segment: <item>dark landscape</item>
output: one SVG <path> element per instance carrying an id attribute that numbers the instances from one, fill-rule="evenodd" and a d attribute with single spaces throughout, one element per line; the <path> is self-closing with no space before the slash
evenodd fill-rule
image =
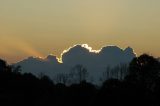
<path id="1" fill-rule="evenodd" d="M 0 60 L 0 104 L 3 105 L 27 106 L 81 106 L 85 105 L 90 106 L 97 105 L 95 106 L 100 106 L 104 105 L 109 106 L 137 106 L 141 105 L 148 106 L 160 106 L 160 63 L 157 58 L 155 58 L 146 54 L 142 55 L 134 58 L 130 63 L 128 67 L 126 72 L 126 76 L 122 79 L 108 78 L 110 79 L 105 80 L 101 86 L 95 85 L 86 81 L 84 77 L 84 70 L 81 65 L 77 65 L 77 71 L 79 71 L 79 75 L 77 77 L 79 80 L 79 82 L 74 84 L 69 85 L 65 85 L 65 79 L 59 79 L 64 81 L 64 83 L 56 83 L 47 76 L 43 74 L 37 77 L 31 73 L 22 73 L 21 67 L 19 66 L 8 65 L 5 60 Z"/>

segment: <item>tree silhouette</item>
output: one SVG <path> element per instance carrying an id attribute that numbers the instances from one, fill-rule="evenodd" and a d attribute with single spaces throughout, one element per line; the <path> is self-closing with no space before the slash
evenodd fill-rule
<path id="1" fill-rule="evenodd" d="M 11 71 L 11 67 L 7 64 L 7 62 L 1 59 L 0 60 L 0 71 L 2 72 L 7 71 Z"/>
<path id="2" fill-rule="evenodd" d="M 67 83 L 69 79 L 69 78 L 68 74 L 60 73 L 58 74 L 57 74 L 55 79 L 56 83 L 67 84 Z"/>
<path id="3" fill-rule="evenodd" d="M 89 74 L 87 71 L 88 70 L 84 67 L 82 67 L 84 66 L 79 64 L 75 66 L 74 66 L 71 71 L 70 74 L 71 80 L 75 81 L 79 83 L 83 81 L 86 81 Z"/>
<path id="4" fill-rule="evenodd" d="M 123 80 L 124 79 L 128 72 L 128 65 L 126 64 L 121 64 L 117 66 L 110 68 L 112 67 L 107 66 L 106 71 L 105 70 L 102 74 L 102 78 L 101 76 L 100 81 L 105 82 L 107 80 L 112 79 L 116 79 Z"/>
<path id="5" fill-rule="evenodd" d="M 102 74 L 102 78 L 101 76 L 100 80 L 102 83 L 111 78 L 112 77 L 111 74 L 112 69 L 108 66 L 107 65 L 106 72 L 105 70 Z"/>
<path id="6" fill-rule="evenodd" d="M 105 71 L 103 76 L 105 80 L 102 86 L 97 85 L 93 85 L 92 83 L 87 82 L 88 74 L 87 70 L 84 66 L 79 64 L 73 67 L 70 74 L 66 74 L 62 73 L 57 75 L 57 79 L 59 83 L 55 85 L 51 79 L 47 76 L 42 73 L 40 73 L 39 77 L 35 76 L 31 73 L 21 73 L 21 66 L 16 66 L 18 67 L 8 65 L 4 60 L 0 60 L 0 105 L 4 103 L 6 105 L 27 106 L 31 105 L 38 106 L 63 106 L 67 105 L 72 106 L 81 106 L 85 105 L 92 106 L 99 105 L 118 106 L 116 105 L 125 106 L 134 106 L 138 105 L 151 106 L 159 106 L 160 104 L 159 99 L 160 101 L 160 64 L 157 59 L 148 55 L 145 54 L 133 59 L 129 65 L 129 69 L 127 65 L 120 65 L 116 67 L 111 68 L 107 68 L 106 73 Z M 66 83 L 69 79 L 72 81 L 71 86 L 69 83 L 66 87 Z M 126 76 L 124 80 L 122 79 Z"/>
<path id="7" fill-rule="evenodd" d="M 11 68 L 12 68 L 12 72 L 16 73 L 17 74 L 21 73 L 22 71 L 21 66 L 16 66 L 12 65 Z"/>
<path id="8" fill-rule="evenodd" d="M 146 55 L 148 54 L 144 54 L 140 56 L 136 58 L 135 57 L 131 63 L 130 62 L 129 68 L 129 72 L 127 77 L 125 78 L 129 81 L 132 81 L 130 82 L 137 84 L 135 83 L 145 86 L 145 87 L 150 89 L 154 89 L 155 83 L 160 77 L 160 64 L 157 59 L 152 56 Z"/>

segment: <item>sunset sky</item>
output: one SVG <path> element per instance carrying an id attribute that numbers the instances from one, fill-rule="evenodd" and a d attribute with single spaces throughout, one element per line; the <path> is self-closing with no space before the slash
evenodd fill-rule
<path id="1" fill-rule="evenodd" d="M 108 45 L 116 45 L 122 48 L 125 48 L 129 46 L 133 48 L 135 52 L 139 55 L 143 53 L 148 53 L 157 57 L 160 57 L 160 0 L 0 0 L 0 57 L 6 60 L 11 63 L 21 60 L 29 56 L 39 56 L 44 57 L 51 53 L 59 57 L 62 51 L 75 44 L 81 44 L 86 43 L 94 49 L 99 49 L 103 46 Z"/>

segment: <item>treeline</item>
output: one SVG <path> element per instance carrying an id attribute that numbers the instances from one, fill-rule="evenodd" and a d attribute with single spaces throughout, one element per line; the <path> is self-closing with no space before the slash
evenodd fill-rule
<path id="1" fill-rule="evenodd" d="M 52 78 L 55 83 L 60 83 L 62 84 L 69 85 L 82 82 L 85 81 L 96 84 L 100 85 L 104 82 L 109 79 L 116 79 L 123 80 L 128 73 L 128 64 L 120 64 L 114 67 L 107 66 L 105 71 L 103 71 L 101 77 L 98 79 L 94 79 L 95 76 L 90 76 L 90 74 L 87 69 L 87 68 L 82 65 L 82 64 L 78 64 L 73 67 L 72 67 L 70 71 L 66 73 L 59 73 L 57 74 Z M 44 75 L 43 73 L 40 73 L 39 76 Z M 97 71 L 98 73 L 98 70 Z"/>
<path id="2" fill-rule="evenodd" d="M 16 67 L 8 65 L 4 60 L 0 60 L 0 105 L 5 106 L 9 105 L 22 106 L 81 106 L 86 105 L 91 106 L 95 105 L 96 106 L 100 106 L 104 105 L 111 106 L 136 106 L 140 105 L 149 106 L 160 106 L 160 62 L 155 58 L 146 54 L 145 54 L 133 59 L 129 65 L 129 66 L 118 67 L 111 69 L 108 67 L 104 73 L 102 78 L 104 82 L 101 86 L 96 86 L 91 83 L 87 82 L 86 78 L 88 74 L 85 68 L 81 65 L 77 65 L 74 70 L 72 74 L 73 78 L 77 83 L 69 85 L 69 86 L 65 84 L 68 78 L 69 77 L 62 74 L 56 77 L 59 82 L 55 84 L 49 77 L 42 74 L 38 77 L 37 77 L 30 73 L 26 73 L 22 74 L 21 71 L 22 71 L 20 67 Z"/>

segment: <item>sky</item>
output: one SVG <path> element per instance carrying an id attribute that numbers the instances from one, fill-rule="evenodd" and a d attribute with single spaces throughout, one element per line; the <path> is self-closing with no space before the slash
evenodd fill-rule
<path id="1" fill-rule="evenodd" d="M 160 56 L 160 0 L 0 0 L 0 58 L 4 59 L 11 63 L 19 61 L 29 56 L 37 56 L 44 57 L 51 54 L 55 55 L 59 57 L 63 50 L 67 48 L 76 44 L 87 44 L 94 49 L 99 49 L 103 46 L 110 45 L 116 45 L 122 48 L 125 48 L 129 46 L 133 48 L 135 52 L 139 55 L 143 53 L 147 53 L 152 55 L 158 57 Z"/>

